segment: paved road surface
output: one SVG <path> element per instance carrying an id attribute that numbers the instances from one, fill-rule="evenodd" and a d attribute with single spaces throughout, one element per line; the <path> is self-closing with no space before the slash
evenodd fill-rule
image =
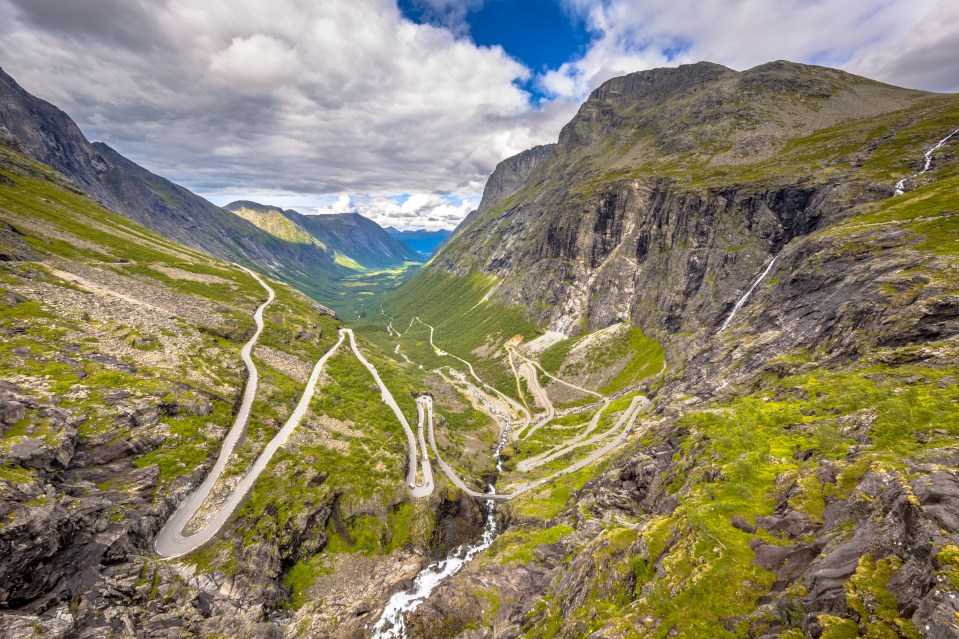
<path id="1" fill-rule="evenodd" d="M 268 299 L 256 309 L 253 318 L 256 325 L 255 333 L 241 350 L 241 358 L 245 364 L 248 372 L 248 378 L 241 405 L 233 424 L 221 448 L 220 454 L 212 470 L 205 480 L 168 521 L 155 540 L 154 547 L 157 553 L 165 557 L 179 556 L 191 551 L 212 537 L 215 532 L 207 536 L 203 533 L 210 529 L 209 523 L 202 531 L 188 537 L 183 535 L 183 530 L 205 501 L 224 469 L 237 443 L 241 438 L 248 424 L 252 405 L 258 385 L 258 375 L 256 367 L 251 358 L 252 349 L 256 344 L 263 329 L 263 311 L 274 299 L 276 293 L 258 275 L 248 269 L 241 267 L 255 279 L 268 293 Z"/>
<path id="2" fill-rule="evenodd" d="M 352 329 L 345 328 L 340 330 L 341 334 L 348 335 L 352 351 L 357 358 L 370 372 L 381 392 L 382 399 L 393 411 L 404 430 L 407 436 L 409 468 L 406 480 L 406 488 L 411 497 L 418 498 L 428 496 L 433 490 L 432 472 L 429 464 L 429 460 L 425 452 L 425 444 L 423 444 L 423 470 L 424 480 L 421 484 L 417 480 L 418 463 L 417 458 L 417 443 L 413 431 L 394 398 L 389 390 L 383 382 L 377 370 L 362 354 L 357 347 Z"/>

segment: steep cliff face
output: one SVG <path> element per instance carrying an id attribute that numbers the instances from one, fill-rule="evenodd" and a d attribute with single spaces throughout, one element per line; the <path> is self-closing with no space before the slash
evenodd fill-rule
<path id="1" fill-rule="evenodd" d="M 503 279 L 494 295 L 501 301 L 527 308 L 537 322 L 568 334 L 582 328 L 591 331 L 624 321 L 657 330 L 676 333 L 720 321 L 742 291 L 742 286 L 759 272 L 767 261 L 793 238 L 808 233 L 845 208 L 848 186 L 799 184 L 752 191 L 736 187 L 699 192 L 682 190 L 670 179 L 650 178 L 617 182 L 601 188 L 587 199 L 558 197 L 514 210 L 487 254 L 450 263 L 445 253 L 438 258 L 440 265 L 465 276 L 472 269 L 490 270 Z M 859 198 L 879 198 L 884 189 L 866 185 Z"/>
<path id="2" fill-rule="evenodd" d="M 927 113 L 940 113 L 955 105 L 955 98 L 899 89 L 828 69 L 776 62 L 742 73 L 707 63 L 672 69 L 658 69 L 611 80 L 595 91 L 564 130 L 556 147 L 532 164 L 526 180 L 517 186 L 494 173 L 478 212 L 435 259 L 432 268 L 463 276 L 474 270 L 498 276 L 501 282 L 492 295 L 495 300 L 522 307 L 539 324 L 566 333 L 599 329 L 621 320 L 664 334 L 715 326 L 769 259 L 792 240 L 839 219 L 852 206 L 891 195 L 892 173 L 876 160 L 882 139 Z"/>
<path id="3" fill-rule="evenodd" d="M 481 202 L 477 209 L 469 213 L 448 238 L 439 245 L 439 249 L 445 247 L 451 240 L 460 235 L 476 221 L 491 209 L 497 203 L 511 195 L 527 181 L 535 168 L 549 157 L 556 145 L 548 144 L 534 147 L 504 160 L 497 165 L 487 181 Z"/>
<path id="4" fill-rule="evenodd" d="M 491 208 L 498 202 L 512 194 L 523 184 L 527 181 L 535 168 L 549 157 L 556 145 L 551 144 L 534 147 L 504 160 L 497 165 L 487 181 L 480 205 L 477 210 L 479 216 Z"/>
<path id="5" fill-rule="evenodd" d="M 628 444 L 603 468 L 509 502 L 501 518 L 510 526 L 485 556 L 440 588 L 409 620 L 417 637 L 556 638 L 727 637 L 810 639 L 862 636 L 953 638 L 958 635 L 959 463 L 956 368 L 959 327 L 959 227 L 953 205 L 959 197 L 959 139 L 952 138 L 936 152 L 931 171 L 910 180 L 905 195 L 893 196 L 895 182 L 923 168 L 924 152 L 958 126 L 959 96 L 923 95 L 820 68 L 774 63 L 739 74 L 712 64 L 647 72 L 613 80 L 594 92 L 548 157 L 513 194 L 490 205 L 433 262 L 436 272 L 496 276 L 488 299 L 514 307 L 546 328 L 589 333 L 619 321 L 637 324 L 666 345 L 666 366 L 639 387 L 653 402 Z"/>

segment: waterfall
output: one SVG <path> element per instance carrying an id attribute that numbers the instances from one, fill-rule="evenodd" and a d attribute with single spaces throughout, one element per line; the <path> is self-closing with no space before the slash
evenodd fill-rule
<path id="1" fill-rule="evenodd" d="M 895 196 L 904 194 L 906 182 L 927 172 L 931 167 L 933 153 L 941 148 L 945 143 L 959 132 L 958 128 L 924 152 L 924 166 L 922 170 L 898 181 L 895 185 Z"/>
<path id="2" fill-rule="evenodd" d="M 383 612 L 372 629 L 372 639 L 409 639 L 405 623 L 405 613 L 413 611 L 430 596 L 434 589 L 444 581 L 455 574 L 477 554 L 488 548 L 494 539 L 497 528 L 495 514 L 495 500 L 489 499 L 486 503 L 486 521 L 483 535 L 477 544 L 458 547 L 445 559 L 432 562 L 417 575 L 409 589 L 395 593 L 388 601 Z M 487 490 L 492 495 L 495 491 L 491 484 Z"/>
<path id="3" fill-rule="evenodd" d="M 727 317 L 720 327 L 719 332 L 726 329 L 736 313 L 745 303 L 752 292 L 765 278 L 769 274 L 778 258 L 777 254 L 769 263 L 765 269 L 752 284 L 736 303 Z"/>

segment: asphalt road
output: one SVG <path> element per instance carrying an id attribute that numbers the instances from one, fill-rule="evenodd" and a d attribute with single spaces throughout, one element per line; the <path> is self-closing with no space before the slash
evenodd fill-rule
<path id="1" fill-rule="evenodd" d="M 536 377 L 535 367 L 554 380 L 599 398 L 602 403 L 585 431 L 537 457 L 521 461 L 517 468 L 522 471 L 528 471 L 578 448 L 599 443 L 612 437 L 606 445 L 586 458 L 548 476 L 517 486 L 509 495 L 474 491 L 442 459 L 435 441 L 432 397 L 423 394 L 416 399 L 418 421 L 416 434 L 374 365 L 368 361 L 358 349 L 353 331 L 348 328 L 340 329 L 337 343 L 317 361 L 298 404 L 280 430 L 268 444 L 221 506 L 207 516 L 201 528 L 189 534 L 184 531 L 208 498 L 247 428 L 258 384 L 258 373 L 251 355 L 263 329 L 263 312 L 275 297 L 274 291 L 256 273 L 244 268 L 267 292 L 268 299 L 256 309 L 253 316 L 256 327 L 254 334 L 241 350 L 241 358 L 247 368 L 248 378 L 240 408 L 212 469 L 201 485 L 187 498 L 168 520 L 155 539 L 154 550 L 163 558 L 179 557 L 199 548 L 217 535 L 243 501 L 275 454 L 288 440 L 307 412 L 323 367 L 348 337 L 353 355 L 367 368 L 381 392 L 382 401 L 392 409 L 407 436 L 408 468 L 405 487 L 411 498 L 425 498 L 433 492 L 435 485 L 426 438 L 442 471 L 454 485 L 472 497 L 499 500 L 511 499 L 556 477 L 579 469 L 591 463 L 622 443 L 629 434 L 641 408 L 649 403 L 645 397 L 637 396 L 610 431 L 588 438 L 609 405 L 609 399 L 599 393 L 573 385 L 550 374 L 536 362 L 510 349 L 510 360 L 515 353 L 532 370 L 534 379 L 533 390 L 549 408 L 544 424 L 556 413 Z M 451 357 L 463 363 L 480 386 L 493 393 L 523 417 L 524 422 L 516 432 L 521 432 L 531 424 L 531 415 L 527 408 L 480 379 L 470 363 L 437 347 L 433 341 L 434 327 L 424 323 L 430 330 L 430 343 L 438 355 Z M 494 410 L 490 403 L 490 414 L 504 420 L 504 438 L 510 435 L 511 417 Z M 519 389 L 519 378 L 514 365 L 513 369 Z"/>
<path id="2" fill-rule="evenodd" d="M 183 530 L 206 500 L 223 471 L 237 443 L 243 435 L 248 425 L 252 404 L 255 397 L 258 384 L 258 375 L 256 367 L 251 358 L 252 349 L 256 344 L 263 329 L 263 315 L 265 308 L 275 299 L 275 292 L 257 274 L 244 267 L 240 267 L 252 276 L 268 293 L 268 299 L 256 309 L 253 317 L 256 327 L 254 334 L 241 350 L 241 358 L 248 370 L 248 378 L 240 408 L 223 444 L 218 458 L 212 470 L 204 481 L 170 518 L 158 535 L 154 543 L 155 552 L 164 557 L 173 557 L 185 554 L 205 543 L 216 531 L 209 535 L 205 534 L 210 528 L 209 524 L 193 535 L 185 536 Z"/>

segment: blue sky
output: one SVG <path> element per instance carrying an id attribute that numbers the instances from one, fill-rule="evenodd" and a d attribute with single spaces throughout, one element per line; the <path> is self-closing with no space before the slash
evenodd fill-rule
<path id="1" fill-rule="evenodd" d="M 405 18 L 417 23 L 450 27 L 479 46 L 500 46 L 510 56 L 535 73 L 544 73 L 584 54 L 591 38 L 584 16 L 553 0 L 488 0 L 484 2 L 468 3 L 462 6 L 463 15 L 449 16 L 449 9 L 438 11 L 425 1 L 411 0 L 399 0 L 398 5 Z M 534 76 L 518 84 L 531 93 L 534 102 L 546 97 Z M 449 24 L 450 16 L 458 23 Z"/>
<path id="2" fill-rule="evenodd" d="M 591 91 L 611 77 L 646 69 L 707 60 L 742 70 L 777 58 L 833 66 L 898 85 L 938 91 L 959 90 L 959 1 L 943 0 L 403 0 L 241 0 L 197 3 L 193 0 L 70 0 L 68 9 L 58 0 L 0 0 L 0 64 L 26 89 L 66 110 L 90 139 L 104 141 L 137 162 L 220 204 L 243 198 L 316 213 L 356 211 L 396 228 L 451 228 L 477 205 L 487 176 L 499 161 L 534 145 L 552 142 Z"/>

